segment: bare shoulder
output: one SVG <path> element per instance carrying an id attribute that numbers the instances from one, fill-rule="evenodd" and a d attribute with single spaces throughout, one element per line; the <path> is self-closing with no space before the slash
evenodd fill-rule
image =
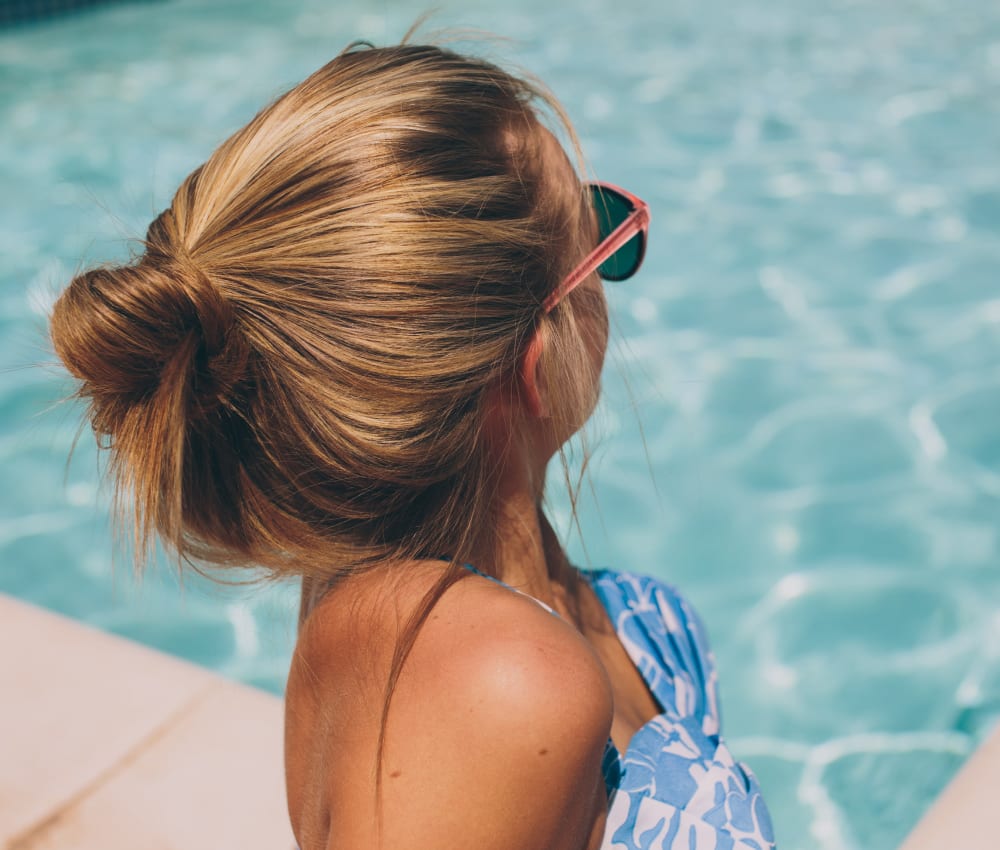
<path id="1" fill-rule="evenodd" d="M 562 707 L 571 714 L 600 714 L 605 707 L 610 720 L 610 687 L 597 656 L 578 631 L 531 599 L 478 576 L 471 575 L 450 588 L 434 607 L 413 647 L 411 661 L 400 680 L 400 689 L 418 696 L 424 689 L 438 689 L 454 684 L 464 689 L 472 686 L 493 697 L 496 704 L 562 695 L 564 686 L 576 692 L 578 712 L 568 705 Z"/>
<path id="2" fill-rule="evenodd" d="M 516 848 L 586 849 L 599 832 L 606 806 L 600 765 L 613 714 L 611 689 L 602 665 L 588 643 L 571 627 L 527 598 L 472 575 L 450 587 L 432 609 L 401 671 L 386 722 L 382 770 L 381 842 L 384 846 Z M 313 658 L 323 641 L 340 659 L 308 665 L 315 680 L 314 728 L 326 731 L 311 741 L 324 753 L 312 782 L 321 778 L 325 792 L 321 821 L 327 825 L 329 847 L 376 847 L 374 757 L 384 702 L 383 695 L 399 622 L 414 610 L 434 582 L 435 573 L 417 570 L 397 587 L 390 606 L 376 580 L 343 599 L 354 609 L 354 624 L 365 623 L 361 631 L 323 620 L 336 618 L 330 609 L 319 609 L 320 619 L 306 627 Z M 382 599 L 378 614 L 370 605 Z"/>
<path id="3" fill-rule="evenodd" d="M 474 575 L 450 588 L 431 613 L 415 643 L 399 682 L 389 729 L 395 737 L 387 743 L 387 766 L 392 767 L 392 749 L 401 747 L 395 738 L 408 725 L 419 725 L 423 738 L 433 726 L 464 738 L 502 737 L 508 750 L 537 758 L 568 752 L 582 740 L 604 748 L 613 714 L 612 692 L 605 670 L 592 648 L 575 629 L 530 599 Z"/>

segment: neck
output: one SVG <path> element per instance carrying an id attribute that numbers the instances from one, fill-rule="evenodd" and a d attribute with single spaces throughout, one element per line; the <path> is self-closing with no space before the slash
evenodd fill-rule
<path id="1" fill-rule="evenodd" d="M 576 618 L 575 606 L 577 573 L 568 560 L 541 506 L 547 458 L 532 461 L 529 453 L 512 448 L 507 457 L 498 484 L 498 505 L 495 527 L 496 532 L 489 551 L 474 552 L 472 563 L 479 569 L 548 604 L 573 622 Z"/>

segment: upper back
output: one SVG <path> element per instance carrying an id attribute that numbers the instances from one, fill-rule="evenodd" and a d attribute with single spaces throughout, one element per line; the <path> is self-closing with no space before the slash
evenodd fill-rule
<path id="1" fill-rule="evenodd" d="M 603 668 L 590 646 L 572 627 L 529 600 L 472 574 L 449 587 L 432 608 L 406 659 L 384 719 L 385 693 L 399 634 L 442 573 L 441 562 L 425 562 L 391 570 L 386 567 L 342 581 L 319 602 L 302 625 L 286 690 L 286 766 L 290 813 L 302 849 L 388 846 L 505 848 L 587 848 L 599 841 L 607 804 L 600 764 L 613 713 L 611 689 Z M 383 719 L 385 727 L 380 810 L 376 803 L 376 752 Z"/>

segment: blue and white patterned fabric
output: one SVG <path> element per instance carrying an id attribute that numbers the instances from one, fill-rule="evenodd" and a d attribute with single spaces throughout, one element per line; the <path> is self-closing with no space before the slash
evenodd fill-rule
<path id="1" fill-rule="evenodd" d="M 772 823 L 755 776 L 747 767 L 735 761 L 721 738 L 716 669 L 699 616 L 672 586 L 645 576 L 601 570 L 583 572 L 611 617 L 620 640 L 664 712 L 638 730 L 623 755 L 609 742 L 602 767 L 609 792 L 609 813 L 601 850 L 774 850 Z"/>
<path id="2" fill-rule="evenodd" d="M 673 586 L 648 576 L 604 570 L 582 571 L 608 613 L 619 639 L 663 711 L 636 732 L 623 755 L 609 738 L 601 765 L 609 798 L 609 811 L 601 850 L 775 850 L 773 827 L 756 778 L 747 766 L 735 761 L 721 737 L 716 668 L 702 622 L 691 606 Z M 525 596 L 521 591 L 466 564 L 467 569 Z M 536 599 L 538 604 L 558 616 L 552 608 Z"/>

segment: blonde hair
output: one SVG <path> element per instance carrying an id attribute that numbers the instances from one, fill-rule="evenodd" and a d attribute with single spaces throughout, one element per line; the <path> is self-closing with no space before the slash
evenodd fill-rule
<path id="1" fill-rule="evenodd" d="M 368 565 L 443 555 L 455 558 L 490 542 L 496 473 L 482 430 L 487 390 L 512 371 L 536 329 L 546 339 L 546 384 L 565 398 L 552 405 L 554 429 L 579 416 L 588 379 L 577 324 L 587 296 L 576 293 L 549 315 L 540 306 L 581 254 L 578 216 L 553 201 L 538 163 L 539 105 L 547 106 L 575 139 L 558 103 L 541 86 L 511 75 L 491 63 L 434 46 L 404 44 L 383 49 L 355 44 L 260 112 L 183 181 L 170 206 L 149 226 L 143 253 L 127 265 L 91 269 L 75 277 L 55 304 L 50 330 L 55 351 L 77 380 L 95 434 L 109 453 L 119 515 L 133 514 L 139 563 L 156 535 L 185 563 L 266 567 L 268 577 L 295 575 L 327 581 Z"/>
<path id="2" fill-rule="evenodd" d="M 421 625 L 470 552 L 489 549 L 496 524 L 498 463 L 483 427 L 492 389 L 506 387 L 535 332 L 545 340 L 541 365 L 552 432 L 566 436 L 589 414 L 595 378 L 585 339 L 600 296 L 581 286 L 549 314 L 541 304 L 586 251 L 581 215 L 585 197 L 552 192 L 541 169 L 541 105 L 555 115 L 576 145 L 571 125 L 547 90 L 486 62 L 438 47 L 404 44 L 384 49 L 355 44 L 260 112 L 183 181 L 169 207 L 150 224 L 141 255 L 126 265 L 90 269 L 75 277 L 55 304 L 50 331 L 56 353 L 77 380 L 95 435 L 109 453 L 119 522 L 133 513 L 138 568 L 156 535 L 184 564 L 265 567 L 264 578 L 303 577 L 302 623 L 316 594 L 350 571 L 441 555 L 453 560 L 405 626 L 393 654 L 377 748 L 375 777 L 378 794 L 387 715 L 399 673 Z"/>

